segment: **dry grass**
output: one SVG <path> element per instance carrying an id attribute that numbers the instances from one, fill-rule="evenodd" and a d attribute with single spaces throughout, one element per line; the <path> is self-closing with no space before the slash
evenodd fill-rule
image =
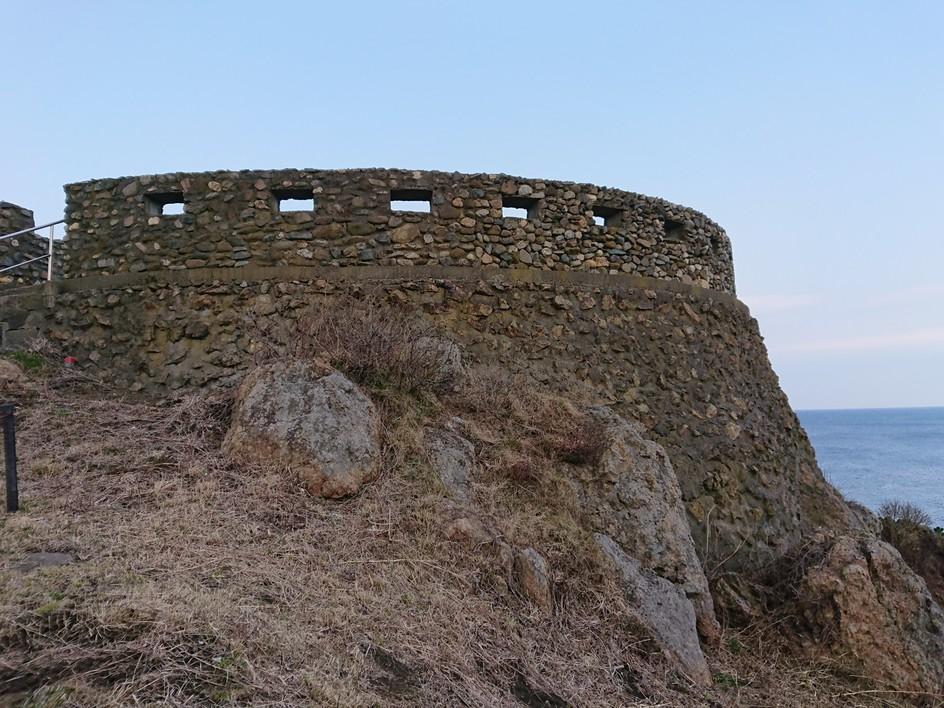
<path id="1" fill-rule="evenodd" d="M 880 705 L 871 695 L 847 697 L 858 685 L 781 653 L 775 632 L 729 635 L 710 659 L 717 685 L 698 690 L 668 670 L 645 637 L 627 620 L 622 594 L 600 564 L 563 477 L 556 440 L 579 416 L 575 408 L 523 381 L 510 382 L 500 371 L 476 371 L 461 390 L 418 405 L 412 396 L 387 402 L 388 472 L 358 497 L 341 503 L 313 499 L 280 470 L 226 464 L 217 453 L 228 413 L 228 397 L 199 395 L 169 400 L 133 400 L 101 388 L 52 378 L 19 397 L 22 512 L 2 517 L 0 550 L 0 697 L 33 705 L 259 705 L 403 706 L 638 705 Z M 476 502 L 499 533 L 513 543 L 537 547 L 553 569 L 557 607 L 546 617 L 508 588 L 503 567 L 494 555 L 446 539 L 443 531 L 454 510 L 416 449 L 421 426 L 458 414 L 466 417 L 487 470 L 472 486 Z M 13 568 L 28 552 L 71 552 L 76 563 L 22 572 Z M 511 458 L 531 467 L 521 480 L 499 468 Z"/>
<path id="2" fill-rule="evenodd" d="M 313 305 L 288 327 L 272 324 L 270 320 L 257 323 L 260 333 L 258 340 L 267 344 L 259 353 L 260 362 L 275 358 L 317 359 L 328 363 L 361 385 L 376 392 L 388 389 L 410 393 L 447 391 L 456 384 L 457 373 L 455 363 L 450 357 L 450 343 L 430 324 L 416 317 L 412 311 L 380 304 L 375 298 L 369 298 L 363 301 L 348 299 L 333 301 L 321 301 Z"/>

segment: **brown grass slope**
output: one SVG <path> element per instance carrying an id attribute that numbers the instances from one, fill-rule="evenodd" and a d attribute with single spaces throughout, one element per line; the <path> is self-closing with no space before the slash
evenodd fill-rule
<path id="1" fill-rule="evenodd" d="M 218 451 L 228 416 L 226 396 L 203 394 L 168 400 L 134 399 L 64 372 L 49 370 L 25 386 L 8 386 L 2 397 L 17 400 L 22 510 L 0 520 L 0 704 L 41 706 L 136 705 L 383 706 L 889 705 L 862 683 L 790 656 L 773 626 L 727 632 L 708 656 L 716 682 L 710 690 L 697 689 L 670 671 L 644 633 L 627 620 L 622 593 L 609 578 L 568 495 L 561 466 L 585 463 L 595 438 L 572 405 L 494 371 L 474 371 L 457 391 L 419 394 L 375 380 L 369 390 L 384 410 L 387 466 L 382 477 L 357 498 L 333 503 L 309 497 L 289 472 L 224 462 Z M 515 593 L 494 553 L 448 540 L 443 530 L 456 513 L 416 442 L 422 426 L 460 414 L 474 427 L 482 471 L 472 488 L 476 503 L 505 540 L 540 550 L 553 570 L 555 609 L 548 617 Z M 27 569 L 22 560 L 42 551 L 72 554 L 70 564 Z"/>

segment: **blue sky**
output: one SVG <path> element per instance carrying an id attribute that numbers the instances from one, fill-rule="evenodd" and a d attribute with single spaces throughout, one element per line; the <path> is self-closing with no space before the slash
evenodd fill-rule
<path id="1" fill-rule="evenodd" d="M 739 294 L 758 317 L 776 370 L 795 408 L 944 405 L 944 236 L 939 211 L 944 201 L 944 2 L 550 2 L 143 3 L 2 1 L 4 77 L 0 85 L 0 198 L 33 208 L 39 221 L 61 216 L 63 182 L 140 173 L 230 168 L 375 166 L 494 172 L 599 183 L 668 198 L 703 211 L 725 227 L 733 242 Z"/>

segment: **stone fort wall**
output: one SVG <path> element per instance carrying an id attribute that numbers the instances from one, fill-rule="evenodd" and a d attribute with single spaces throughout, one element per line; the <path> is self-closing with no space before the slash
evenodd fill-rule
<path id="1" fill-rule="evenodd" d="M 183 173 L 105 179 L 66 185 L 68 231 L 64 252 L 64 276 L 70 278 L 125 272 L 256 266 L 464 266 L 622 273 L 676 281 L 730 293 L 735 291 L 730 243 L 723 229 L 699 212 L 653 197 L 592 185 L 494 175 L 375 169 L 297 170 Z M 402 199 L 429 210 L 422 212 L 395 209 Z M 517 209 L 518 217 L 508 215 L 507 209 Z"/>
<path id="2" fill-rule="evenodd" d="M 0 269 L 42 256 L 47 250 L 49 241 L 32 233 L 28 233 L 17 237 L 0 241 Z M 18 231 L 35 225 L 33 211 L 15 204 L 0 200 L 0 236 Z M 12 286 L 40 283 L 46 279 L 47 261 L 43 259 L 0 274 L 0 288 Z"/>
<path id="3" fill-rule="evenodd" d="M 234 384 L 252 364 L 254 351 L 268 340 L 263 325 L 277 323 L 288 327 L 313 304 L 345 298 L 378 298 L 427 318 L 461 344 L 470 363 L 494 364 L 561 391 L 577 386 L 647 427 L 650 436 L 665 447 L 678 475 L 699 550 L 712 564 L 728 557 L 730 567 L 763 562 L 797 543 L 819 523 L 833 523 L 845 513 L 837 495 L 824 482 L 807 439 L 771 369 L 757 325 L 744 305 L 732 295 L 675 282 L 618 274 L 432 266 L 202 268 L 154 273 L 128 273 L 60 281 L 0 296 L 0 315 L 12 344 L 27 348 L 35 335 L 45 338 L 55 353 L 77 357 L 79 367 L 127 389 L 154 392 Z"/>
<path id="4" fill-rule="evenodd" d="M 835 524 L 846 512 L 841 500 L 823 479 L 810 446 L 770 366 L 756 322 L 735 296 L 730 246 L 724 231 L 700 214 L 658 199 L 592 186 L 494 176 L 380 170 L 205 173 L 101 180 L 68 186 L 64 280 L 0 293 L 0 327 L 6 347 L 29 347 L 38 336 L 55 355 L 77 357 L 79 367 L 135 391 L 155 392 L 235 383 L 251 364 L 265 323 L 291 324 L 313 303 L 371 296 L 416 311 L 460 343 L 472 363 L 495 364 L 560 390 L 587 385 L 599 400 L 642 422 L 667 451 L 678 474 L 696 542 L 704 559 L 734 567 L 770 560 L 822 523 Z M 391 198 L 428 201 L 429 213 L 391 211 Z M 280 200 L 310 198 L 305 210 L 288 212 Z M 525 219 L 507 218 L 502 207 L 525 209 Z M 183 214 L 168 214 L 168 205 L 183 202 Z"/>

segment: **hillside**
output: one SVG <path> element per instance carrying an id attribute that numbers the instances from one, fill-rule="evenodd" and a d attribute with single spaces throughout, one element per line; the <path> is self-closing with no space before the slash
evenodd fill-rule
<path id="1" fill-rule="evenodd" d="M 5 362 L 4 396 L 18 402 L 21 511 L 1 518 L 0 549 L 0 690 L 7 705 L 454 705 L 527 706 L 654 705 L 893 705 L 901 698 L 934 699 L 928 692 L 887 690 L 887 685 L 856 676 L 841 656 L 813 655 L 802 646 L 786 611 L 756 612 L 747 620 L 719 607 L 720 626 L 702 622 L 712 601 L 689 588 L 708 671 L 706 681 L 690 675 L 651 628 L 595 538 L 619 513 L 628 525 L 646 515 L 645 507 L 588 506 L 587 497 L 614 454 L 612 421 L 575 396 L 566 398 L 496 367 L 466 367 L 448 345 L 406 345 L 429 332 L 389 315 L 374 319 L 371 340 L 320 322 L 291 353 L 292 360 L 352 377 L 377 413 L 380 465 L 352 494 L 330 499 L 313 493 L 311 478 L 276 455 L 223 452 L 235 416 L 233 390 L 201 391 L 166 398 L 142 397 L 36 356 L 26 373 Z M 466 472 L 450 476 L 432 440 L 456 429 L 471 444 Z M 654 470 L 670 468 L 665 455 L 627 427 Z M 258 361 L 263 368 L 282 365 L 272 356 Z M 718 578 L 708 566 L 704 576 L 714 585 Z"/>

